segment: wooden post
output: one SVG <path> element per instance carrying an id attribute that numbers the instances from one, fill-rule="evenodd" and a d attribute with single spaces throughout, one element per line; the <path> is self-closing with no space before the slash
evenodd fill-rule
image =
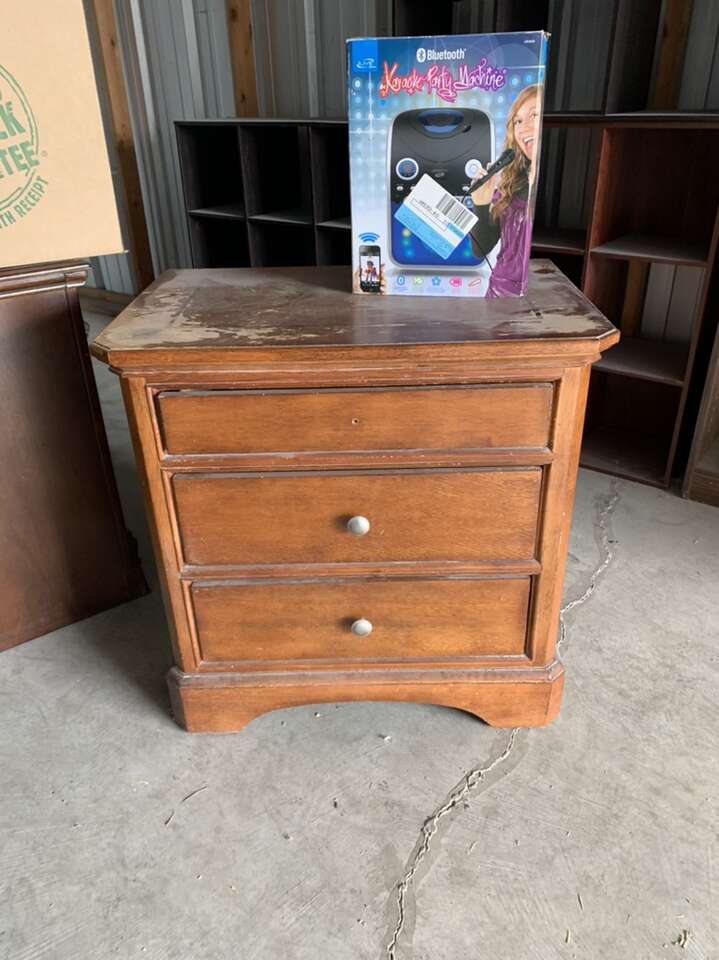
<path id="1" fill-rule="evenodd" d="M 628 265 L 626 286 L 620 326 L 622 334 L 626 337 L 634 337 L 640 335 L 642 314 L 649 270 L 649 263 L 631 260 Z"/>
<path id="2" fill-rule="evenodd" d="M 659 48 L 652 92 L 649 107 L 655 110 L 676 110 L 680 89 L 683 63 L 692 11 L 693 0 L 665 0 L 664 14 L 661 26 L 661 38 L 658 43 Z"/>
<path id="3" fill-rule="evenodd" d="M 240 117 L 257 116 L 258 109 L 254 52 L 252 40 L 252 25 L 250 0 L 227 0 L 227 17 L 236 111 L 236 115 Z"/>
<path id="4" fill-rule="evenodd" d="M 104 82 L 108 97 L 113 135 L 118 155 L 123 193 L 127 214 L 131 256 L 138 285 L 141 291 L 155 280 L 148 233 L 140 185 L 140 181 L 127 97 L 124 80 L 112 0 L 92 0 L 101 55 Z"/>

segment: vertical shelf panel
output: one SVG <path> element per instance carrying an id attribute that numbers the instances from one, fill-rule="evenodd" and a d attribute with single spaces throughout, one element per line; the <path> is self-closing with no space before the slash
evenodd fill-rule
<path id="1" fill-rule="evenodd" d="M 346 123 L 324 125 L 311 125 L 309 129 L 312 178 L 314 219 L 319 224 L 327 222 L 350 222 L 350 197 L 348 129 Z"/>
<path id="2" fill-rule="evenodd" d="M 260 216 L 285 222 L 292 221 L 300 223 L 313 224 L 312 198 L 308 130 L 306 124 L 271 121 L 264 122 L 239 122 L 240 146 L 245 184 L 246 216 L 250 218 Z"/>

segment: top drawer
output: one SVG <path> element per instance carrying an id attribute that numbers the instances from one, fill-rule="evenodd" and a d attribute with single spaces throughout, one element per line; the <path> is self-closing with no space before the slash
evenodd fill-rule
<path id="1" fill-rule="evenodd" d="M 255 391 L 209 390 L 160 392 L 157 399 L 158 418 L 165 449 L 170 455 L 241 454 L 307 452 L 405 450 L 476 450 L 486 448 L 545 448 L 548 443 L 552 396 L 551 384 L 525 384 L 454 387 Z"/>

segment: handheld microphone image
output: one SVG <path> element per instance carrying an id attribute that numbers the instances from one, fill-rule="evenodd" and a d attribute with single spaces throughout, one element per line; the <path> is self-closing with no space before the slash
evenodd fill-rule
<path id="1" fill-rule="evenodd" d="M 515 152 L 512 148 L 508 148 L 491 164 L 487 167 L 486 172 L 483 176 L 476 180 L 471 182 L 470 189 L 472 191 L 486 183 L 492 176 L 510 164 L 515 159 Z"/>

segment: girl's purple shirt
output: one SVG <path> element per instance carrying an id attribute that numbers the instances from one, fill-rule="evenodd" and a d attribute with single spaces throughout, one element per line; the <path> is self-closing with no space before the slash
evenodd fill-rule
<path id="1" fill-rule="evenodd" d="M 528 216 L 528 202 L 526 197 L 515 196 L 499 218 L 501 245 L 489 282 L 486 294 L 486 298 L 523 295 L 526 291 L 526 280 L 531 241 L 531 222 Z M 500 196 L 499 190 L 495 190 L 491 203 L 496 203 Z"/>

